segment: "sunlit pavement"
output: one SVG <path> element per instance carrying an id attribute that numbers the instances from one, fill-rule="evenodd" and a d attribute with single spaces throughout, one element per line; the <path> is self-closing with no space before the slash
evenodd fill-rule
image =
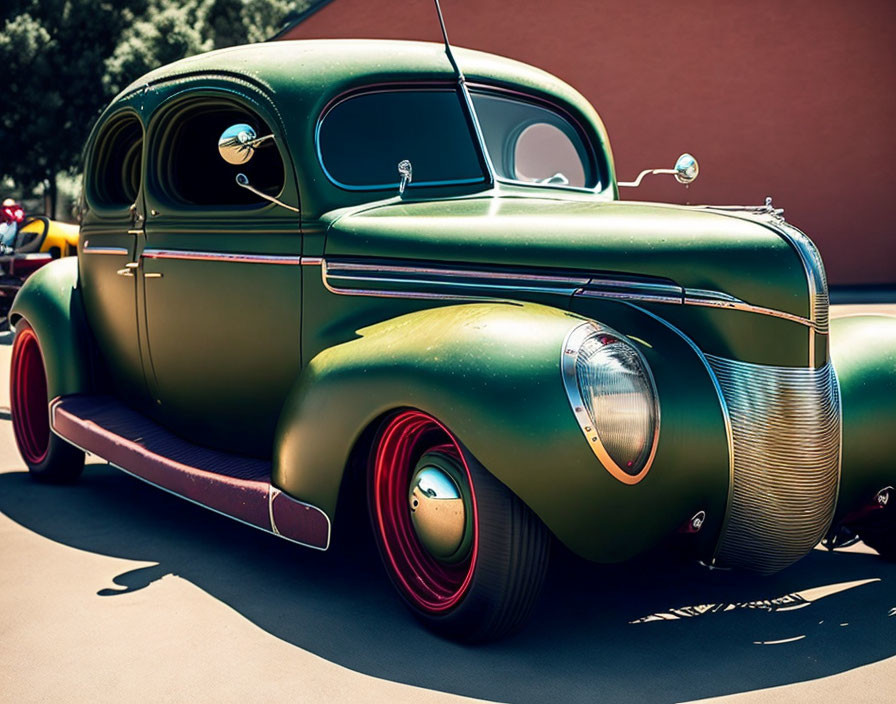
<path id="1" fill-rule="evenodd" d="M 321 554 L 293 546 L 155 490 L 103 464 L 90 464 L 80 484 L 68 487 L 39 486 L 28 479 L 12 439 L 8 408 L 9 334 L 1 334 L 0 345 L 0 702 L 125 701 L 129 702 L 384 701 L 419 702 L 460 701 L 462 696 L 512 702 L 671 702 L 720 697 L 730 701 L 892 702 L 896 673 L 896 569 L 860 544 L 837 554 L 819 550 L 772 578 L 697 569 L 639 565 L 609 568 L 587 564 L 561 553 L 554 561 L 546 590 L 531 624 L 518 637 L 488 647 L 469 648 L 442 641 L 420 628 L 398 601 L 366 542 L 356 549 Z M 834 315 L 874 312 L 896 313 L 892 307 L 837 307 Z"/>

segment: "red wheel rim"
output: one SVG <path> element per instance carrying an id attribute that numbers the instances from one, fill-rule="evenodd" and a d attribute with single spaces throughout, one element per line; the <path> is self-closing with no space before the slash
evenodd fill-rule
<path id="1" fill-rule="evenodd" d="M 399 414 L 392 419 L 381 436 L 375 458 L 372 488 L 376 523 L 382 548 L 403 593 L 418 609 L 435 614 L 445 612 L 460 602 L 470 586 L 478 552 L 478 516 L 472 479 L 469 468 L 457 441 L 444 425 L 422 412 L 410 410 Z M 425 452 L 436 450 L 452 457 L 463 467 L 470 493 L 473 518 L 473 537 L 469 556 L 457 564 L 445 564 L 435 559 L 420 542 L 413 527 L 408 505 L 408 489 L 416 462 Z"/>
<path id="2" fill-rule="evenodd" d="M 16 336 L 12 352 L 10 391 L 12 420 L 15 439 L 21 454 L 26 463 L 30 465 L 38 465 L 44 460 L 48 452 L 50 436 L 46 379 L 42 357 L 38 341 L 33 329 L 24 325 Z"/>

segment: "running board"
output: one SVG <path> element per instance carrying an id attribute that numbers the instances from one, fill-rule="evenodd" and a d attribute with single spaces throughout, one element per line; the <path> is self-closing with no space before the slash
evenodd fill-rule
<path id="1" fill-rule="evenodd" d="M 112 465 L 148 483 L 216 512 L 291 541 L 320 550 L 327 550 L 330 539 L 330 520 L 321 509 L 289 497 L 271 484 L 271 462 L 225 453 L 189 443 L 110 396 L 71 395 L 56 398 L 50 404 L 50 421 L 53 432 L 71 444 L 107 461 Z"/>

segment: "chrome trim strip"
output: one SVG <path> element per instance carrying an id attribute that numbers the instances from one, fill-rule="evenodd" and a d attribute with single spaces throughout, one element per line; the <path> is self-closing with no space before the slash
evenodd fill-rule
<path id="1" fill-rule="evenodd" d="M 727 526 L 733 495 L 735 468 L 734 445 L 734 433 L 729 408 L 720 383 L 706 356 L 693 340 L 678 328 L 654 313 L 633 304 L 627 304 L 633 308 L 642 312 L 663 325 L 679 336 L 695 353 L 704 367 L 712 383 L 719 401 L 725 427 L 729 459 L 729 475 L 728 490 L 726 500 L 725 513 L 721 530 L 724 531 Z M 715 554 L 711 564 L 715 566 Z"/>
<path id="2" fill-rule="evenodd" d="M 563 343 L 561 355 L 561 376 L 574 415 L 587 442 L 604 467 L 614 478 L 627 485 L 635 485 L 643 479 L 651 468 L 657 449 L 661 422 L 659 399 L 653 375 L 649 365 L 638 348 L 628 343 L 638 356 L 646 372 L 652 388 L 655 414 L 655 423 L 651 449 L 643 467 L 634 475 L 625 472 L 612 458 L 603 444 L 582 398 L 576 371 L 577 360 L 582 344 L 595 333 L 604 332 L 623 341 L 627 338 L 611 328 L 592 321 L 587 321 L 573 328 L 567 335 Z"/>
<path id="3" fill-rule="evenodd" d="M 673 296 L 645 293 L 634 293 L 588 290 L 583 289 L 575 292 L 574 296 L 614 299 L 626 301 L 636 301 L 652 303 L 668 303 L 681 305 L 683 302 L 682 296 Z"/>
<path id="4" fill-rule="evenodd" d="M 470 295 L 401 290 L 393 288 L 377 289 L 339 286 L 332 283 L 337 281 L 487 289 L 515 292 L 553 293 L 557 294 L 629 301 L 710 307 L 734 310 L 784 319 L 817 330 L 817 324 L 807 318 L 775 309 L 753 305 L 723 292 L 703 289 L 690 289 L 671 284 L 603 278 L 586 275 L 563 276 L 531 273 L 498 272 L 452 267 L 442 268 L 423 266 L 384 265 L 321 259 L 325 288 L 336 294 L 399 298 L 403 297 L 450 300 L 468 300 Z M 485 294 L 471 297 L 475 300 L 490 300 L 492 296 Z M 469 279 L 472 281 L 454 281 L 451 277 Z"/>
<path id="5" fill-rule="evenodd" d="M 118 247 L 90 246 L 85 242 L 82 252 L 86 254 L 111 255 L 122 256 L 127 256 L 129 252 L 128 248 Z"/>
<path id="6" fill-rule="evenodd" d="M 282 537 L 280 532 L 277 527 L 275 522 L 273 508 L 273 504 L 276 497 L 281 491 L 272 485 L 269 485 L 268 498 L 268 512 L 271 529 L 271 532 L 278 536 Z M 328 542 L 329 544 L 329 537 Z"/>
<path id="7" fill-rule="evenodd" d="M 337 268 L 343 271 L 399 274 L 406 273 L 417 275 L 448 276 L 462 276 L 470 278 L 539 281 L 550 283 L 562 283 L 577 286 L 585 286 L 589 280 L 588 276 L 569 277 L 509 272 L 505 273 L 447 267 L 445 268 L 368 264 L 357 262 L 342 262 L 330 260 L 327 265 L 332 269 Z"/>
<path id="8" fill-rule="evenodd" d="M 306 256 L 301 256 L 300 259 L 300 264 L 304 266 L 320 266 L 323 261 L 322 257 Z"/>
<path id="9" fill-rule="evenodd" d="M 721 298 L 688 295 L 696 290 L 685 289 L 686 294 L 683 303 L 687 305 L 719 308 L 749 312 L 772 317 L 777 317 L 801 324 L 815 330 L 818 324 L 804 317 L 769 308 L 749 304 L 733 297 Z M 715 292 L 708 292 L 700 291 L 700 293 L 717 293 Z M 726 294 L 719 294 L 720 297 Z"/>
<path id="10" fill-rule="evenodd" d="M 321 264 L 321 277 L 324 288 L 331 293 L 341 295 L 388 298 L 399 298 L 433 300 L 487 301 L 493 301 L 508 300 L 485 295 L 480 296 L 459 294 L 448 295 L 440 293 L 368 289 L 340 288 L 332 286 L 329 281 L 327 260 L 323 260 Z"/>
<path id="11" fill-rule="evenodd" d="M 186 250 L 157 249 L 149 248 L 142 251 L 141 257 L 148 259 L 165 259 L 199 261 L 213 261 L 237 263 L 271 264 L 288 265 L 301 265 L 302 257 L 290 255 L 263 255 L 236 253 L 228 253 Z"/>
<path id="12" fill-rule="evenodd" d="M 73 442 L 60 433 L 55 428 L 55 410 L 62 397 L 57 397 L 50 404 L 50 428 L 53 433 L 69 444 L 88 454 L 101 459 L 109 465 L 145 483 L 179 498 L 242 524 L 276 536 L 292 543 L 323 552 L 328 550 L 332 539 L 332 526 L 330 518 L 326 512 L 316 506 L 293 499 L 292 500 L 320 513 L 325 517 L 328 526 L 327 545 L 322 547 L 292 539 L 279 533 L 274 529 L 269 530 L 214 508 L 164 487 L 107 460 L 94 452 L 89 451 Z M 273 523 L 272 508 L 270 508 L 271 513 L 272 529 Z M 269 501 L 273 501 L 269 493 Z"/>

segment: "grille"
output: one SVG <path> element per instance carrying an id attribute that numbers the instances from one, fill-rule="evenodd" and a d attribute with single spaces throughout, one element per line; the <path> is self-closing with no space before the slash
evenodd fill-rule
<path id="1" fill-rule="evenodd" d="M 708 360 L 719 381 L 730 415 L 733 439 L 734 475 L 730 493 L 727 520 L 717 548 L 716 563 L 767 573 L 778 571 L 806 555 L 825 534 L 832 519 L 838 490 L 840 463 L 840 402 L 836 375 L 830 363 L 821 369 L 766 366 L 734 361 L 708 355 Z"/>

